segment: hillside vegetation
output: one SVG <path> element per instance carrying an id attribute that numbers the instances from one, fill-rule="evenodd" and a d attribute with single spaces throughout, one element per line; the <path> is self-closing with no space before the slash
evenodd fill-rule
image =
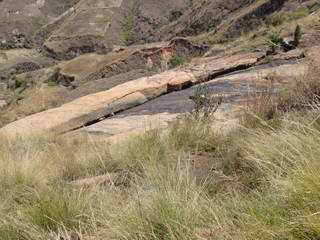
<path id="1" fill-rule="evenodd" d="M 21 6 L 13 1 L 0 0 L 2 14 L 0 20 L 0 240 L 281 240 L 320 240 L 320 60 L 320 2 L 312 0 L 216 0 L 140 0 L 115 0 L 21 1 Z"/>
<path id="2" fill-rule="evenodd" d="M 211 127 L 211 120 L 186 116 L 174 122 L 166 133 L 156 130 L 147 131 L 143 134 L 111 146 L 102 140 L 96 141 L 89 138 L 77 139 L 58 136 L 9 137 L 1 136 L 1 214 L 0 233 L 1 239 L 226 239 L 319 239 L 318 213 L 320 200 L 319 195 L 319 165 L 318 160 L 320 145 L 318 112 L 318 101 L 319 75 L 313 70 L 303 79 L 297 79 L 291 87 L 282 91 L 276 96 L 272 96 L 274 105 L 268 105 L 258 109 L 263 97 L 257 97 L 254 105 L 248 108 L 251 118 L 245 115 L 240 126 L 225 133 Z M 264 113 L 271 110 L 275 111 L 272 117 Z M 286 102 L 278 100 L 286 98 Z"/>

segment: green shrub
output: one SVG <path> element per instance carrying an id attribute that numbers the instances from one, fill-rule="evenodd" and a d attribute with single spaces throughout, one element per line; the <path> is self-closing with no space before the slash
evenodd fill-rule
<path id="1" fill-rule="evenodd" d="M 136 26 L 136 18 L 138 14 L 139 9 L 139 5 L 136 0 L 135 2 L 134 0 L 134 5 L 130 8 L 128 13 L 123 19 L 121 22 L 121 27 L 124 40 L 125 44 L 128 46 L 133 44 L 137 42 L 139 38 L 135 28 Z"/>
<path id="2" fill-rule="evenodd" d="M 9 78 L 8 84 L 8 88 L 12 90 L 15 90 L 20 88 L 24 89 L 25 87 L 26 89 L 27 83 L 26 81 L 22 79 L 18 79 L 17 77 L 13 76 L 10 80 Z"/>
<path id="3" fill-rule="evenodd" d="M 301 25 L 297 25 L 295 29 L 294 35 L 294 39 L 293 44 L 296 46 L 298 46 L 300 42 L 303 35 L 303 32 L 301 27 L 299 26 Z"/>
<path id="4" fill-rule="evenodd" d="M 189 97 L 194 103 L 195 107 L 193 108 L 195 108 L 191 113 L 190 117 L 192 117 L 196 120 L 201 121 L 211 121 L 219 107 L 222 103 L 223 98 L 220 96 L 218 96 L 212 92 L 208 86 L 208 85 L 203 84 L 199 84 L 195 90 L 193 95 Z"/>
<path id="5" fill-rule="evenodd" d="M 269 33 L 268 39 L 268 43 L 269 43 L 274 46 L 275 45 L 279 46 L 280 45 L 284 42 L 284 39 L 277 33 L 271 33 L 270 35 Z"/>
<path id="6" fill-rule="evenodd" d="M 171 58 L 171 59 L 169 63 L 170 67 L 170 68 L 174 68 L 185 64 L 188 61 L 186 57 L 180 56 L 176 54 Z"/>

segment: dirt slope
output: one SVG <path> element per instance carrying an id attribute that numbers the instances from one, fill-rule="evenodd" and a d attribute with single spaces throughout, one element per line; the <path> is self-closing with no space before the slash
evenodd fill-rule
<path id="1" fill-rule="evenodd" d="M 10 39 L 14 35 L 23 34 L 28 37 L 32 37 L 36 30 L 38 29 L 49 21 L 55 18 L 71 7 L 74 4 L 79 0 L 11 0 L 4 0 L 0 2 L 0 40 Z"/>
<path id="2" fill-rule="evenodd" d="M 181 11 L 185 8 L 187 0 L 164 0 L 160 1 L 152 0 L 126 0 L 111 0 L 107 1 L 103 0 L 82 0 L 74 7 L 74 11 L 68 16 L 57 26 L 51 32 L 45 29 L 42 30 L 47 32 L 48 37 L 44 44 L 47 49 L 54 57 L 70 59 L 83 53 L 98 51 L 108 51 L 116 45 L 126 45 L 141 42 L 146 42 L 152 31 L 156 28 L 169 22 L 172 12 Z"/>

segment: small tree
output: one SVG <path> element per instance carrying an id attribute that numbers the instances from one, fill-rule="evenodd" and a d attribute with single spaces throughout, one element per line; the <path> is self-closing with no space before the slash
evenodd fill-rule
<path id="1" fill-rule="evenodd" d="M 297 25 L 294 33 L 294 39 L 293 44 L 296 48 L 299 45 L 303 35 L 302 27 L 301 29 L 300 25 Z"/>
<path id="2" fill-rule="evenodd" d="M 194 95 L 190 96 L 189 98 L 194 102 L 195 106 L 194 111 L 193 109 L 192 116 L 197 120 L 205 120 L 203 121 L 209 120 L 218 109 L 218 108 L 221 104 L 223 100 L 221 96 L 218 96 L 210 92 L 210 90 L 208 86 L 203 84 L 200 84 L 196 89 Z"/>

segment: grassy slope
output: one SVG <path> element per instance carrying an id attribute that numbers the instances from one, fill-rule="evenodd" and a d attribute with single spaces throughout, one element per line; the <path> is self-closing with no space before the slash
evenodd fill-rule
<path id="1" fill-rule="evenodd" d="M 246 116 L 247 126 L 226 134 L 212 130 L 210 123 L 188 118 L 174 122 L 167 134 L 162 134 L 157 131 L 149 131 L 116 146 L 110 146 L 103 142 L 94 142 L 89 139 L 70 139 L 53 136 L 9 139 L 2 136 L 0 147 L 1 153 L 0 196 L 1 200 L 0 211 L 0 239 L 47 239 L 58 235 L 67 236 L 77 233 L 85 240 L 90 236 L 96 239 L 320 239 L 319 216 L 319 180 L 320 131 L 318 117 L 319 109 L 308 110 L 296 107 L 300 105 L 315 106 L 316 92 L 297 91 L 297 85 L 301 89 L 300 81 L 289 90 L 295 93 L 291 98 L 286 97 L 286 109 L 282 100 L 274 101 L 279 112 L 271 119 L 262 113 L 266 110 L 260 109 L 258 120 L 265 124 L 253 124 Z M 127 171 L 130 176 L 130 184 L 93 185 L 86 188 L 79 188 L 69 183 L 75 180 L 97 175 Z M 318 74 L 307 77 L 315 81 L 303 80 L 305 90 L 320 80 Z M 275 117 L 279 118 L 276 126 L 268 124 Z M 286 110 L 294 108 L 300 111 L 288 114 Z M 256 108 L 252 108 L 253 112 L 257 117 Z M 284 99 L 282 95 L 277 99 Z"/>
<path id="2" fill-rule="evenodd" d="M 286 91 L 270 101 L 269 96 L 259 96 L 256 102 L 243 117 L 239 129 L 226 134 L 212 130 L 210 123 L 185 119 L 173 123 L 167 135 L 156 131 L 147 132 L 116 146 L 110 146 L 102 141 L 96 142 L 90 139 L 75 139 L 53 136 L 41 136 L 10 138 L 0 137 L 0 240 L 13 240 L 59 239 L 59 235 L 67 239 L 76 233 L 83 239 L 191 239 L 278 239 L 320 239 L 319 205 L 320 201 L 320 177 L 319 170 L 320 136 L 318 100 L 319 92 L 319 72 L 314 70 L 304 79 L 300 79 Z M 71 183 L 80 179 L 108 174 L 112 175 L 127 172 L 131 181 L 79 188 Z M 245 37 L 239 41 L 249 40 Z"/>

